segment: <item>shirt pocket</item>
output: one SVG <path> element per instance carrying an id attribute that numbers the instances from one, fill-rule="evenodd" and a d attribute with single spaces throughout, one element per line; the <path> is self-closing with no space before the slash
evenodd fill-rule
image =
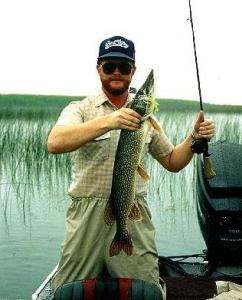
<path id="1" fill-rule="evenodd" d="M 83 155 L 86 161 L 102 161 L 108 159 L 110 155 L 110 150 L 111 136 L 110 132 L 108 132 L 96 138 L 82 147 Z"/>

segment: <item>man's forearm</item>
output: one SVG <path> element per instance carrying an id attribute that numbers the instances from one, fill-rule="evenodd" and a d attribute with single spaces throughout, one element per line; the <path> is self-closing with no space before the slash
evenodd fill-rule
<path id="1" fill-rule="evenodd" d="M 192 136 L 190 134 L 182 143 L 176 146 L 170 154 L 165 157 L 158 159 L 159 163 L 165 168 L 169 171 L 173 172 L 177 172 L 184 168 L 191 160 L 193 156 L 190 145 L 191 145 L 192 140 Z"/>
<path id="2" fill-rule="evenodd" d="M 177 172 L 184 168 L 185 166 L 189 164 L 189 163 L 193 157 L 193 152 L 191 151 L 191 147 L 192 137 L 190 134 L 182 143 L 176 146 L 171 154 L 170 161 L 170 168 L 175 172 Z"/>
<path id="3" fill-rule="evenodd" d="M 86 122 L 75 125 L 55 126 L 50 133 L 48 139 L 48 151 L 52 153 L 61 153 L 70 152 L 75 150 L 89 142 L 94 139 L 102 135 L 111 130 L 119 129 L 134 130 L 138 130 L 140 127 L 141 116 L 136 112 L 129 108 L 122 108 L 104 116 L 93 119 Z"/>
<path id="4" fill-rule="evenodd" d="M 94 139 L 104 134 L 110 130 L 107 125 L 106 117 L 99 117 L 99 118 L 75 125 L 63 125 L 55 126 L 49 134 L 47 147 L 49 152 L 57 154 L 62 153 L 70 152 L 75 150 Z"/>

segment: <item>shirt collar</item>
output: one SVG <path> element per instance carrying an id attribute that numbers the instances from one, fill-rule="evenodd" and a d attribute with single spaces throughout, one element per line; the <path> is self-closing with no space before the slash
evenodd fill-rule
<path id="1" fill-rule="evenodd" d="M 106 95 L 102 89 L 99 91 L 99 93 L 96 98 L 96 100 L 95 107 L 99 107 L 100 106 L 106 102 L 108 102 L 108 99 Z"/>

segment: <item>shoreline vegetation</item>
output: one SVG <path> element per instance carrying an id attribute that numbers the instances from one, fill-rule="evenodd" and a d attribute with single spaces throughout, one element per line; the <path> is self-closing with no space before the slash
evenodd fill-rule
<path id="1" fill-rule="evenodd" d="M 22 213 L 24 222 L 27 222 L 28 214 L 31 210 L 31 205 L 40 197 L 47 194 L 46 198 L 53 199 L 52 193 L 66 194 L 71 178 L 70 155 L 62 154 L 55 155 L 48 153 L 46 145 L 49 132 L 55 123 L 61 111 L 69 102 L 84 99 L 80 96 L 56 96 L 12 94 L 0 95 L 0 124 L 1 128 L 0 141 L 0 158 L 1 162 L 0 169 L 0 210 L 6 218 L 11 215 L 11 205 L 16 205 Z M 188 211 L 194 205 L 194 201 L 189 202 L 190 196 L 194 200 L 196 189 L 194 189 L 196 178 L 196 159 L 184 170 L 175 176 L 160 168 L 157 162 L 150 158 L 147 165 L 152 181 L 149 192 L 157 199 L 166 199 L 166 203 L 160 202 L 165 207 L 176 207 L 175 200 L 178 195 L 187 195 L 180 200 Z M 158 121 L 163 125 L 165 131 L 175 145 L 181 142 L 190 132 L 193 123 L 199 109 L 199 101 L 162 99 L 157 99 L 159 106 L 159 110 L 156 114 Z M 242 144 L 241 130 L 242 126 L 242 106 L 218 105 L 204 103 L 205 114 L 211 115 L 216 125 L 216 135 L 212 142 L 223 141 Z M 163 186 L 170 187 L 164 196 Z M 174 187 L 181 187 L 178 192 L 174 192 Z M 58 207 L 60 202 L 52 204 Z"/>
<path id="2" fill-rule="evenodd" d="M 66 105 L 72 101 L 82 100 L 85 96 L 40 95 L 20 94 L 0 94 L 0 118 L 22 118 L 26 119 L 39 118 L 44 119 L 49 118 L 51 119 L 56 117 Z M 195 112 L 199 110 L 199 100 L 168 99 L 158 98 L 157 101 L 159 105 L 159 111 L 175 111 L 179 112 L 186 111 L 190 111 Z M 210 113 L 219 113 L 234 114 L 242 113 L 242 105 L 232 105 L 212 104 L 204 102 L 204 111 Z"/>

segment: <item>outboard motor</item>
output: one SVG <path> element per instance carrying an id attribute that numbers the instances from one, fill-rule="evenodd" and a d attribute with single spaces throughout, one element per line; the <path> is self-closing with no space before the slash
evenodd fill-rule
<path id="1" fill-rule="evenodd" d="M 209 152 L 213 154 L 210 157 L 216 176 L 210 179 L 206 179 L 204 175 L 204 168 L 202 158 L 198 157 L 197 171 L 198 173 L 197 181 L 198 199 L 197 203 L 198 217 L 201 231 L 203 235 L 207 248 L 207 260 L 212 263 L 216 264 L 220 263 L 233 264 L 242 264 L 242 145 L 223 142 L 218 142 L 209 145 Z"/>

